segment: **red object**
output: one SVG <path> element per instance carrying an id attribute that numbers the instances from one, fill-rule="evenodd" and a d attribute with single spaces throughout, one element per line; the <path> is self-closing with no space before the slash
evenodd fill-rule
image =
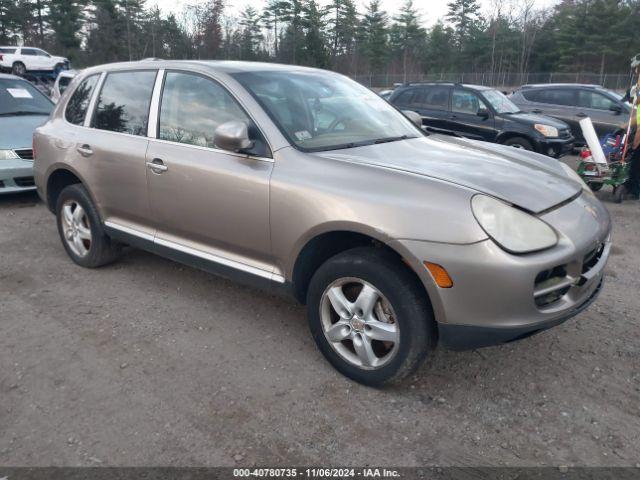
<path id="1" fill-rule="evenodd" d="M 588 171 L 596 171 L 597 169 L 596 165 L 593 163 L 589 163 L 585 164 L 585 170 Z"/>
<path id="2" fill-rule="evenodd" d="M 0 61 L 4 60 L 3 59 L 3 55 L 1 53 L 0 55 Z"/>
<path id="3" fill-rule="evenodd" d="M 588 149 L 583 149 L 580 153 L 580 157 L 584 159 L 592 156 L 591 151 Z"/>

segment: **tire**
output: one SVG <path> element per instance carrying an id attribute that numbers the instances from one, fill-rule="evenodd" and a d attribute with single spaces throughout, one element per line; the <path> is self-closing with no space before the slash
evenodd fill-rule
<path id="1" fill-rule="evenodd" d="M 15 62 L 12 66 L 12 74 L 18 76 L 23 77 L 26 73 L 26 69 L 25 65 L 21 62 Z"/>
<path id="2" fill-rule="evenodd" d="M 100 218 L 86 189 L 80 184 L 74 184 L 63 189 L 58 198 L 56 205 L 56 215 L 59 234 L 63 245 L 70 258 L 78 265 L 88 268 L 96 268 L 110 263 L 116 260 L 121 252 L 122 246 L 108 237 L 104 231 Z"/>
<path id="3" fill-rule="evenodd" d="M 602 189 L 603 185 L 603 183 L 595 182 L 589 182 L 588 185 L 593 192 L 596 192 Z"/>
<path id="4" fill-rule="evenodd" d="M 613 202 L 619 204 L 623 202 L 626 191 L 626 188 L 624 184 L 614 187 L 613 196 Z"/>
<path id="5" fill-rule="evenodd" d="M 432 351 L 437 343 L 437 330 L 429 300 L 424 290 L 415 277 L 401 261 L 391 253 L 381 249 L 364 247 L 348 250 L 329 259 L 316 271 L 311 280 L 307 295 L 307 307 L 310 330 L 319 349 L 328 361 L 342 374 L 362 384 L 377 387 L 398 382 L 413 372 Z M 372 296 L 376 302 L 359 301 L 372 291 L 378 292 Z M 342 316 L 338 314 L 334 304 L 350 307 L 350 313 L 341 308 Z M 371 338 L 379 335 L 394 340 L 384 341 Z M 338 340 L 330 341 L 327 335 L 334 335 Z M 344 294 L 340 304 L 339 293 Z M 369 312 L 360 310 L 363 305 Z"/>
<path id="6" fill-rule="evenodd" d="M 533 146 L 530 141 L 525 138 L 521 137 L 513 137 L 506 140 L 503 144 L 506 146 L 522 149 L 529 151 L 534 151 Z"/>

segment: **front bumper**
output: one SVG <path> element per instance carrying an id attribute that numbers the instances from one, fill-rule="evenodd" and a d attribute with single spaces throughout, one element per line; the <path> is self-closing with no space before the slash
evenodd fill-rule
<path id="1" fill-rule="evenodd" d="M 555 158 L 559 158 L 571 153 L 574 148 L 575 138 L 571 136 L 567 138 L 544 138 L 536 140 L 539 153 Z"/>
<path id="2" fill-rule="evenodd" d="M 30 191 L 36 189 L 33 176 L 33 161 L 17 159 L 15 160 L 4 160 L 0 162 L 0 195 L 5 194 Z"/>
<path id="3" fill-rule="evenodd" d="M 429 294 L 443 344 L 454 349 L 465 349 L 498 344 L 518 339 L 559 324 L 577 314 L 594 301 L 602 287 L 604 272 L 611 246 L 610 235 L 611 223 L 606 209 L 591 195 L 585 193 L 575 200 L 540 217 L 556 229 L 561 240 L 554 248 L 541 252 L 522 255 L 513 255 L 506 252 L 489 239 L 469 245 L 459 245 L 403 240 L 398 243 L 403 250 L 411 255 L 410 263 L 421 278 Z M 454 283 L 452 288 L 438 288 L 422 264 L 423 260 L 436 263 L 447 270 Z"/>

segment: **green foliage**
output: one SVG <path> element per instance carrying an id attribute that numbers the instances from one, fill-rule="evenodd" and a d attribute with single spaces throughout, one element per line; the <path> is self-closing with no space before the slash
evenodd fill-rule
<path id="1" fill-rule="evenodd" d="M 492 0 L 492 11 L 481 11 L 479 0 L 448 0 L 448 13 L 426 30 L 424 21 L 430 13 L 430 2 L 403 1 L 391 17 L 381 7 L 381 0 L 368 0 L 359 14 L 356 0 L 268 0 L 261 12 L 249 5 L 239 12 L 228 7 L 223 0 L 203 0 L 189 3 L 178 12 L 167 15 L 144 0 L 0 0 L 0 44 L 23 44 L 39 46 L 68 57 L 78 66 L 151 57 L 176 58 L 263 60 L 323 67 L 351 74 L 388 72 L 397 74 L 428 73 L 446 80 L 456 73 L 479 72 L 500 76 L 512 72 L 520 73 L 545 71 L 614 73 L 627 72 L 629 59 L 640 50 L 640 0 L 560 0 L 556 6 L 546 10 L 536 9 L 534 0 Z"/>

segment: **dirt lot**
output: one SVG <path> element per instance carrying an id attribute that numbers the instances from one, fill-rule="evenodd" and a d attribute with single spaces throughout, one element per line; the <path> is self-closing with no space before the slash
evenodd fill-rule
<path id="1" fill-rule="evenodd" d="M 638 465 L 640 457 L 640 201 L 612 204 L 606 191 L 600 194 L 615 219 L 615 248 L 609 264 L 605 290 L 595 306 L 560 327 L 515 344 L 462 353 L 441 350 L 405 385 L 382 391 L 362 387 L 338 375 L 318 353 L 307 330 L 304 309 L 290 302 L 139 251 L 131 251 L 113 266 L 91 271 L 76 266 L 68 259 L 57 236 L 54 219 L 34 195 L 0 197 L 0 465 L 195 465 L 224 466 L 262 464 L 355 465 Z"/>

